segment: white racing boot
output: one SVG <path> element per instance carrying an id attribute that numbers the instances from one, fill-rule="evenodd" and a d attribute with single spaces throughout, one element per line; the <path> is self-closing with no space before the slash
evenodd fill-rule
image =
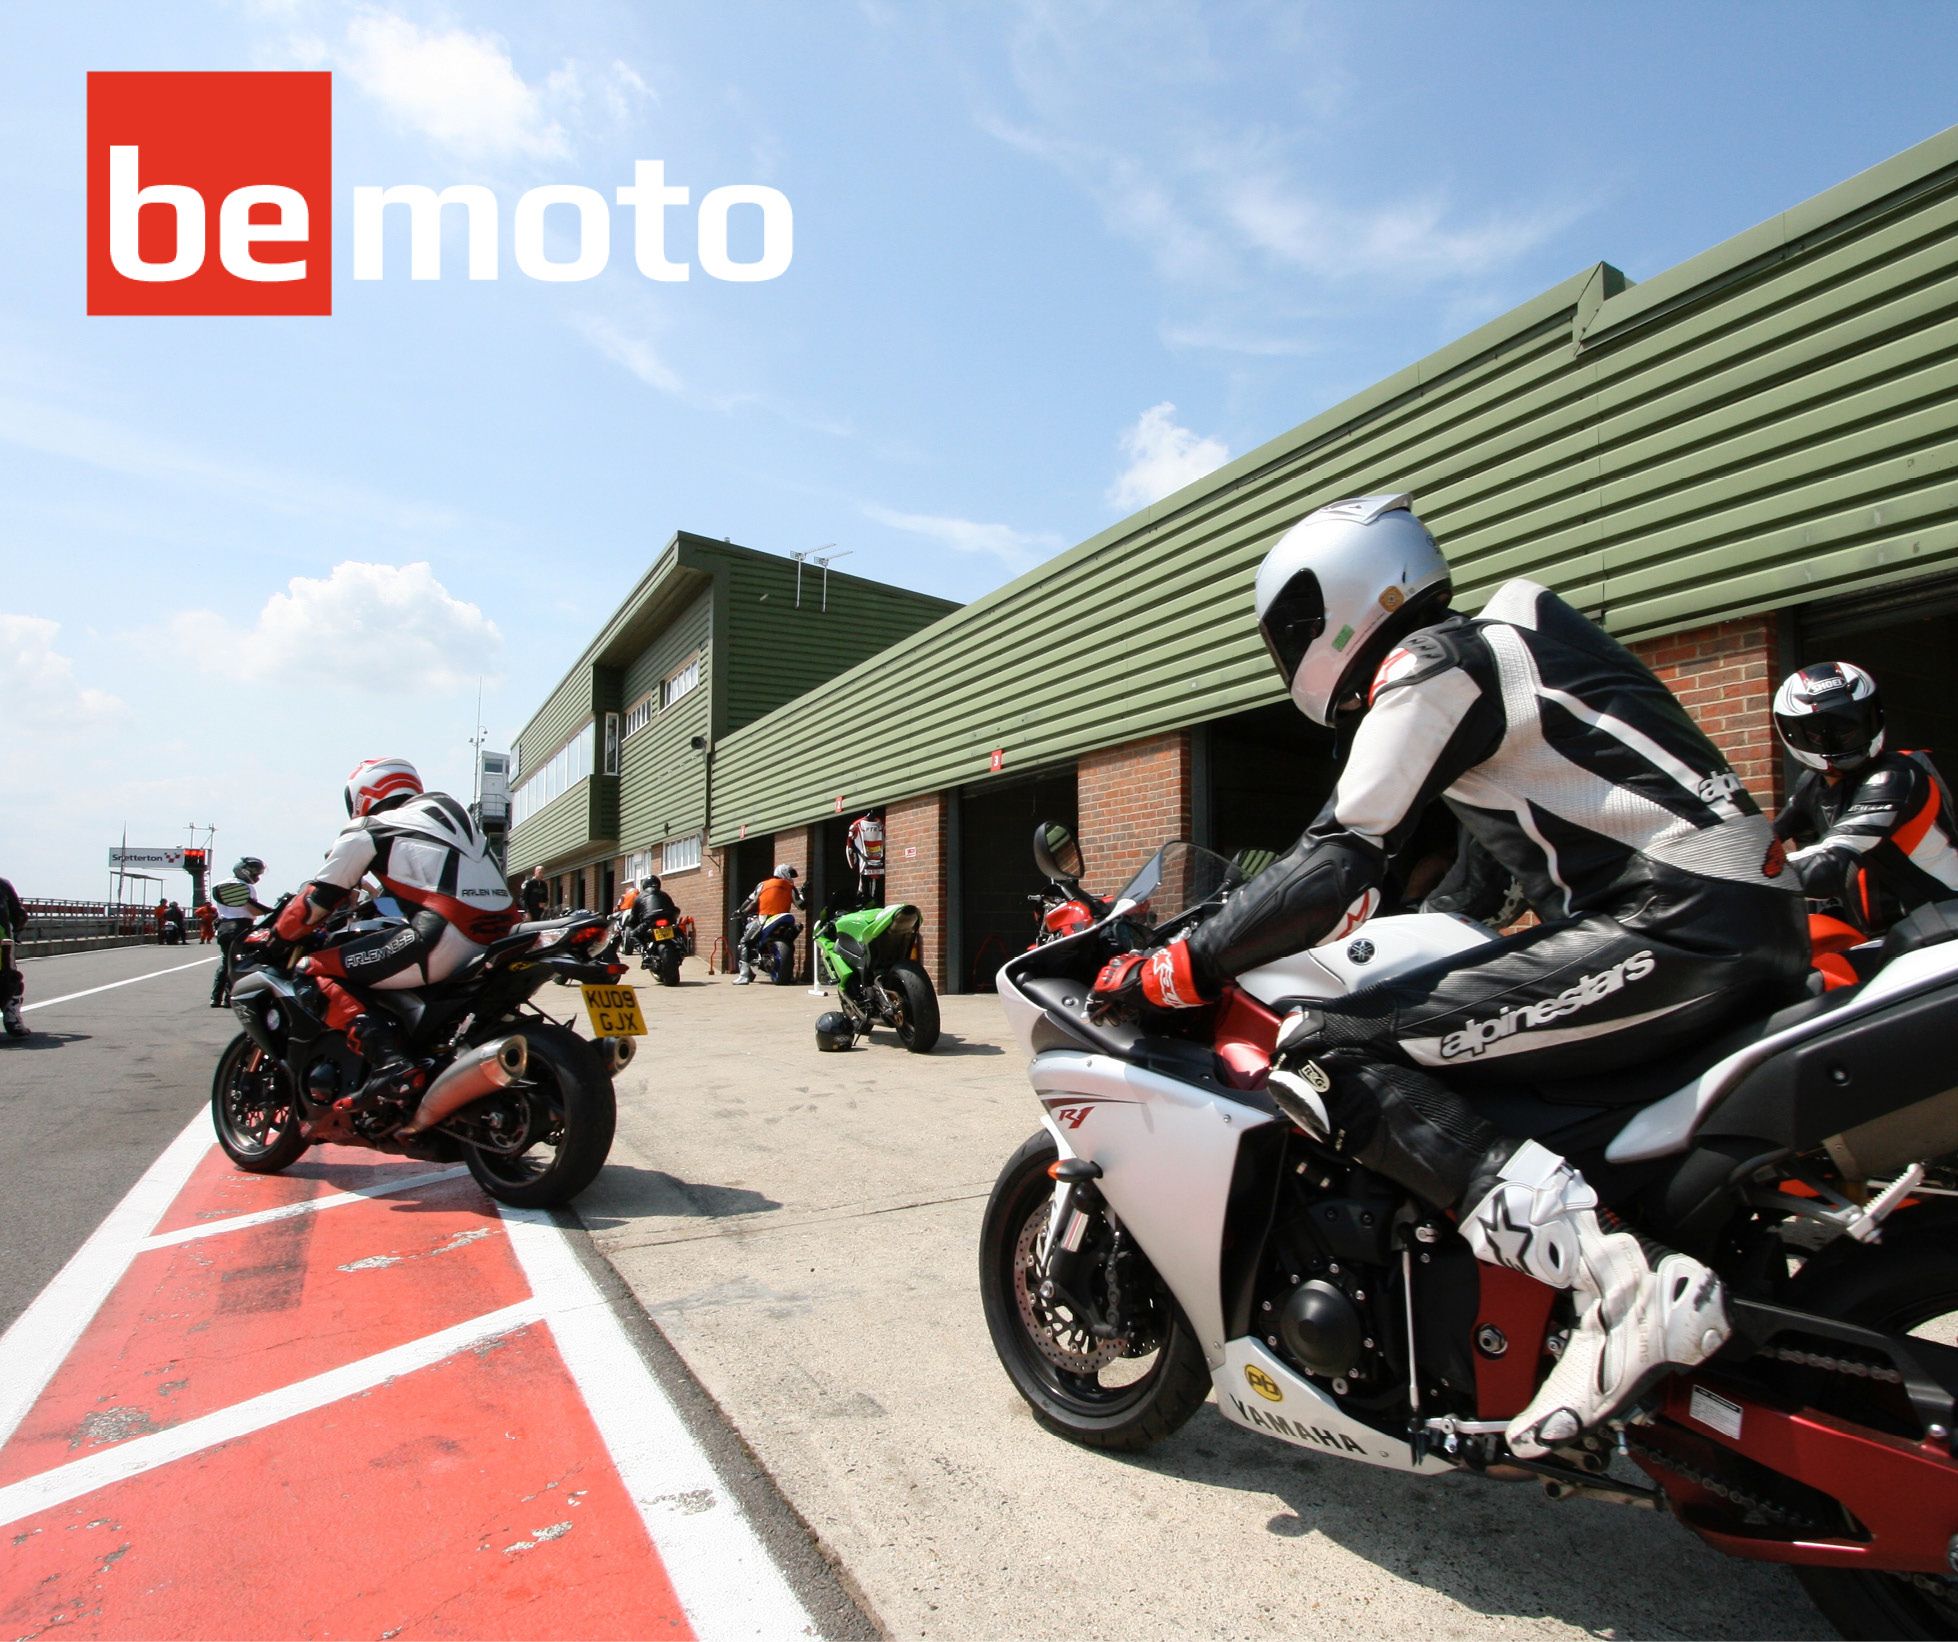
<path id="1" fill-rule="evenodd" d="M 1660 1253 L 1655 1266 L 1631 1232 L 1605 1230 L 1597 1216 L 1597 1194 L 1567 1162 L 1535 1141 L 1525 1141 L 1502 1166 L 1496 1186 L 1464 1215 L 1460 1229 L 1477 1257 L 1575 1293 L 1578 1319 L 1564 1351 L 1529 1405 L 1507 1425 L 1509 1448 L 1520 1458 L 1537 1459 L 1602 1423 L 1666 1372 L 1699 1364 L 1724 1344 L 1731 1331 L 1719 1278 L 1700 1261 L 1681 1253 Z"/>

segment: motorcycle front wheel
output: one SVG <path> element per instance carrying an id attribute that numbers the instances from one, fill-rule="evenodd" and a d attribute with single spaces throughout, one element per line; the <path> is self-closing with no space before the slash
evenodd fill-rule
<path id="1" fill-rule="evenodd" d="M 270 1057 L 246 1034 L 240 1033 L 222 1052 L 214 1078 L 211 1101 L 213 1124 L 220 1147 L 239 1170 L 256 1173 L 278 1173 L 294 1163 L 307 1148 L 289 1078 L 285 1067 Z"/>
<path id="2" fill-rule="evenodd" d="M 1211 1376 L 1186 1318 L 1138 1249 L 1119 1255 L 1119 1279 L 1106 1263 L 1091 1278 L 1099 1300 L 1106 1304 L 1119 1286 L 1118 1319 L 1129 1331 L 1113 1338 L 1098 1338 L 1062 1301 L 1041 1298 L 1038 1267 L 1054 1186 L 1046 1170 L 1059 1154 L 1051 1137 L 1042 1130 L 1030 1137 L 1008 1161 L 994 1186 L 981 1227 L 980 1286 L 989 1331 L 1003 1367 L 1041 1426 L 1082 1446 L 1131 1452 L 1153 1445 L 1182 1426 L 1209 1395 Z M 1112 1241 L 1104 1210 L 1082 1246 L 1107 1248 Z"/>
<path id="3" fill-rule="evenodd" d="M 527 1074 L 520 1082 L 468 1106 L 444 1127 L 459 1141 L 471 1175 L 495 1199 L 518 1207 L 547 1208 L 567 1202 L 592 1182 L 606 1161 L 617 1122 L 613 1084 L 591 1043 L 555 1025 L 531 1024 L 523 1028 L 528 1048 Z"/>

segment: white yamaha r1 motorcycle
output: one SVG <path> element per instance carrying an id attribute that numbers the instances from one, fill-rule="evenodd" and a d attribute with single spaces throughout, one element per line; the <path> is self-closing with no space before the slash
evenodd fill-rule
<path id="1" fill-rule="evenodd" d="M 1958 1156 L 1958 904 L 1928 908 L 1858 955 L 1862 984 L 1796 1002 L 1686 1055 L 1565 1085 L 1478 1090 L 1477 1103 L 1509 1134 L 1534 1137 L 1573 1160 L 1624 1218 L 1714 1264 L 1728 1286 L 1735 1338 L 1697 1371 L 1666 1380 L 1610 1427 L 1534 1464 L 1509 1454 L 1503 1435 L 1568 1337 L 1568 1296 L 1474 1258 L 1448 1217 L 1316 1143 L 1285 1119 L 1263 1088 L 1281 1015 L 1491 940 L 1485 928 L 1444 914 L 1375 918 L 1354 935 L 1241 976 L 1216 1005 L 1134 1025 L 1091 1023 L 1084 1012 L 1092 981 L 1108 958 L 1187 932 L 1231 891 L 1231 863 L 1188 845 L 1170 844 L 1126 887 L 1102 923 L 1012 958 L 997 981 L 1010 1025 L 1027 1053 L 1044 1123 L 1000 1173 L 983 1222 L 980 1284 L 1000 1361 L 1042 1426 L 1085 1446 L 1134 1451 L 1174 1432 L 1214 1390 L 1225 1419 L 1298 1448 L 1421 1476 L 1457 1469 L 1542 1482 L 1552 1494 L 1667 1510 L 1722 1552 L 1791 1564 L 1828 1617 L 1849 1636 L 1958 1635 L 1958 1348 Z M 1048 875 L 1080 877 L 1079 847 L 1062 831 Z M 1606 1478 L 1613 1450 L 1630 1455 L 1651 1485 Z"/>

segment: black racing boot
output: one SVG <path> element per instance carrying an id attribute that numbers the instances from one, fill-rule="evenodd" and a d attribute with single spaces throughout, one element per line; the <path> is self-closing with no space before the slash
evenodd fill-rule
<path id="1" fill-rule="evenodd" d="M 365 1011 L 354 1020 L 347 1032 L 348 1044 L 366 1061 L 367 1073 L 357 1090 L 335 1102 L 336 1109 L 360 1115 L 380 1113 L 391 1107 L 408 1107 L 419 1094 L 426 1076 L 410 1057 L 399 1027 L 388 1017 Z"/>

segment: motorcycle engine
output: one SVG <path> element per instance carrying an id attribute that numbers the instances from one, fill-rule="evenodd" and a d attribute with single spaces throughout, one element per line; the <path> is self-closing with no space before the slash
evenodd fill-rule
<path id="1" fill-rule="evenodd" d="M 1400 1200 L 1391 1185 L 1361 1169 L 1308 1163 L 1306 1176 L 1293 1175 L 1275 1220 L 1270 1245 L 1274 1257 L 1256 1312 L 1257 1329 L 1269 1345 L 1307 1375 L 1326 1383 L 1336 1395 L 1396 1390 L 1402 1383 L 1404 1320 L 1398 1324 L 1400 1281 L 1392 1228 Z"/>

